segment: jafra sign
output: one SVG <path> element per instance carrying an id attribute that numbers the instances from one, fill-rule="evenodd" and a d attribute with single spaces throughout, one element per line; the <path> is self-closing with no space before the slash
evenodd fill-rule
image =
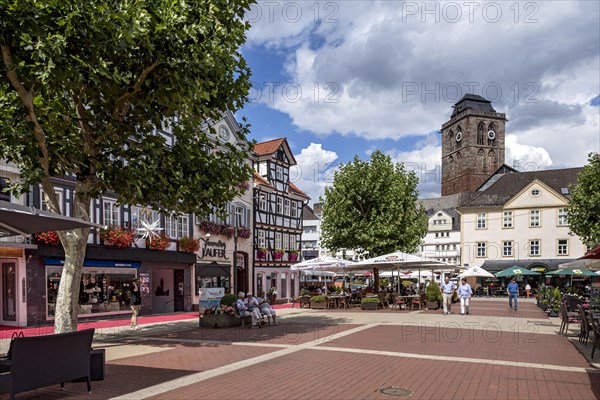
<path id="1" fill-rule="evenodd" d="M 220 240 L 218 241 L 211 241 L 208 239 L 201 239 L 204 244 L 203 245 L 200 258 L 204 259 L 205 258 L 220 258 L 225 260 L 229 260 L 226 255 L 226 243 Z"/>

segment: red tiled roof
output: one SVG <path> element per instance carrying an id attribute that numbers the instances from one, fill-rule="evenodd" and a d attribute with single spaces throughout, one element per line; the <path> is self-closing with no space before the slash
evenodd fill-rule
<path id="1" fill-rule="evenodd" d="M 273 188 L 273 187 L 268 181 L 268 180 L 261 176 L 258 172 L 254 171 L 253 174 L 254 181 L 255 185 L 263 185 L 269 187 L 269 188 Z"/>
<path id="2" fill-rule="evenodd" d="M 296 194 L 305 198 L 310 199 L 310 197 L 296 186 L 291 182 L 289 184 L 289 192 L 292 193 Z"/>
<path id="3" fill-rule="evenodd" d="M 285 139 L 283 138 L 279 138 L 268 141 L 255 144 L 253 151 L 258 155 L 265 155 L 274 153 L 282 144 Z"/>

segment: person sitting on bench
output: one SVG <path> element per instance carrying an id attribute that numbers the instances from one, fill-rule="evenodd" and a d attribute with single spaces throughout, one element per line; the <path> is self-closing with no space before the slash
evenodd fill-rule
<path id="1" fill-rule="evenodd" d="M 277 325 L 276 318 L 276 312 L 269 303 L 265 291 L 260 291 L 258 301 L 259 309 L 262 315 L 266 315 L 269 323 L 269 325 Z"/>
<path id="2" fill-rule="evenodd" d="M 249 306 L 244 300 L 245 296 L 245 292 L 238 292 L 238 299 L 235 304 L 237 310 L 241 317 L 246 317 L 250 316 L 252 319 L 252 328 L 256 328 L 256 327 L 260 328 L 262 327 L 261 323 L 262 317 L 258 308 L 259 307 L 255 307 L 251 310 Z"/>

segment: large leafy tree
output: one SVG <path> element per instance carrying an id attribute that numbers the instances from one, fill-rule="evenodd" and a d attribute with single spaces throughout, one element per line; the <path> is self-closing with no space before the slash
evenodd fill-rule
<path id="1" fill-rule="evenodd" d="M 243 20 L 252 0 L 115 1 L 101 0 L 74 1 L 50 0 L 0 0 L 0 145 L 0 157 L 19 166 L 22 180 L 14 186 L 14 191 L 25 191 L 32 185 L 41 184 L 50 209 L 59 212 L 51 177 L 66 176 L 76 179 L 73 216 L 89 221 L 90 200 L 105 192 L 116 193 L 120 204 L 141 204 L 165 211 L 207 213 L 211 206 L 221 206 L 234 197 L 250 172 L 244 161 L 249 147 L 244 134 L 240 146 L 220 144 L 206 131 L 211 122 L 219 120 L 224 110 L 237 110 L 245 101 L 250 85 L 250 71 L 239 51 L 249 27 Z M 57 332 L 76 330 L 79 284 L 89 229 L 77 229 L 59 233 L 65 252 L 65 263 L 58 294 L 55 327 Z M 168 124 L 177 138 L 171 146 L 154 129 Z M 218 145 L 220 151 L 209 151 Z"/>
<path id="2" fill-rule="evenodd" d="M 567 209 L 567 214 L 571 232 L 575 234 L 581 238 L 583 242 L 589 245 L 594 245 L 600 243 L 600 156 L 594 152 L 589 155 L 588 163 L 583 168 L 578 177 L 578 184 L 570 190 L 572 197 Z"/>
<path id="3" fill-rule="evenodd" d="M 418 180 L 414 172 L 407 172 L 402 163 L 393 163 L 390 157 L 378 150 L 373 153 L 369 161 L 363 161 L 356 156 L 352 162 L 341 165 L 334 175 L 333 184 L 325 189 L 323 203 L 322 240 L 324 246 L 334 250 L 345 248 L 367 250 L 371 257 L 395 251 L 413 252 L 427 231 L 427 219 L 424 209 L 417 203 L 418 195 L 417 185 Z"/>

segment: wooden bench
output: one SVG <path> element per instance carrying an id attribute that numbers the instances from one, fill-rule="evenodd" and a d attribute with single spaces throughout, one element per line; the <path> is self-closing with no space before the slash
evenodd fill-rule
<path id="1" fill-rule="evenodd" d="M 81 331 L 40 336 L 15 338 L 10 344 L 10 359 L 0 360 L 0 393 L 9 393 L 12 400 L 16 394 L 55 384 L 60 384 L 62 390 L 64 383 L 82 379 L 86 381 L 88 392 L 91 392 L 90 359 L 92 341 L 95 329 L 87 329 Z"/>

